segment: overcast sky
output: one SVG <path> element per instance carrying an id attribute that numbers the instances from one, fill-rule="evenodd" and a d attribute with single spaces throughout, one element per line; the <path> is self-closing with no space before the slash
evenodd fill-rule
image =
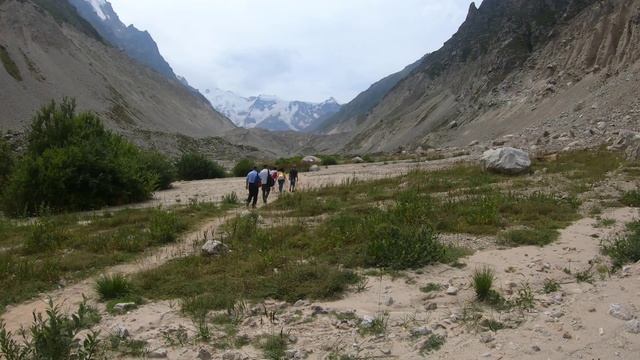
<path id="1" fill-rule="evenodd" d="M 202 90 L 215 87 L 233 91 L 244 96 L 268 94 L 291 100 L 321 101 L 332 96 L 342 103 L 347 102 L 381 78 L 399 70 L 427 53 L 438 49 L 458 28 L 466 16 L 471 0 L 208 0 L 109 0 L 124 23 L 149 31 L 159 45 L 161 52 L 177 73 L 186 77 L 193 86 Z"/>

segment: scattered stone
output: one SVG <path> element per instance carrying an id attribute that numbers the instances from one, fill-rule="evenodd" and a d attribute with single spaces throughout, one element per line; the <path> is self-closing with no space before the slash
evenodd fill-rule
<path id="1" fill-rule="evenodd" d="M 363 163 L 364 161 L 364 159 L 358 156 L 356 158 L 355 156 L 352 160 L 353 163 Z"/>
<path id="2" fill-rule="evenodd" d="M 113 309 L 116 311 L 121 312 L 125 312 L 136 308 L 137 306 L 137 304 L 132 302 L 128 302 L 126 303 L 119 303 L 114 305 Z"/>
<path id="3" fill-rule="evenodd" d="M 428 303 L 425 307 L 427 311 L 432 311 L 437 309 L 438 307 L 437 303 Z"/>
<path id="4" fill-rule="evenodd" d="M 481 143 L 477 140 L 472 141 L 468 146 L 471 147 L 479 145 Z"/>
<path id="5" fill-rule="evenodd" d="M 309 169 L 310 172 L 319 172 L 321 170 L 319 166 L 314 164 L 315 165 L 312 165 Z"/>
<path id="6" fill-rule="evenodd" d="M 285 354 L 285 358 L 287 359 L 294 360 L 302 360 L 307 358 L 308 356 L 306 352 L 302 350 L 287 350 Z"/>
<path id="7" fill-rule="evenodd" d="M 423 327 L 418 327 L 411 329 L 410 334 L 415 337 L 419 336 L 423 336 L 430 335 L 432 332 L 433 331 L 429 328 L 425 326 L 421 326 Z"/>
<path id="8" fill-rule="evenodd" d="M 117 337 L 121 339 L 125 339 L 129 337 L 131 335 L 130 334 L 127 328 L 122 324 L 116 324 L 112 329 L 112 334 Z"/>
<path id="9" fill-rule="evenodd" d="M 488 343 L 489 343 L 495 340 L 495 337 L 490 333 L 482 333 L 480 337 L 480 342 L 485 344 Z"/>
<path id="10" fill-rule="evenodd" d="M 391 297 L 387 297 L 385 300 L 384 304 L 387 306 L 392 306 L 394 303 L 394 299 Z"/>
<path id="11" fill-rule="evenodd" d="M 209 240 L 203 245 L 201 249 L 204 255 L 211 256 L 219 256 L 223 255 L 229 251 L 229 250 L 228 246 L 219 241 L 215 240 Z"/>
<path id="12" fill-rule="evenodd" d="M 549 315 L 550 317 L 554 319 L 558 319 L 564 316 L 564 313 L 560 310 L 553 310 Z"/>
<path id="13" fill-rule="evenodd" d="M 591 313 L 592 313 L 596 312 L 596 308 L 594 307 L 592 307 L 587 310 Z"/>
<path id="14" fill-rule="evenodd" d="M 573 338 L 571 334 L 569 332 L 565 332 L 563 335 L 563 338 L 566 339 L 571 339 Z"/>
<path id="15" fill-rule="evenodd" d="M 375 322 L 375 318 L 371 316 L 367 315 L 366 315 L 362 317 L 360 326 L 361 325 L 364 328 L 369 328 L 374 325 L 372 324 Z"/>
<path id="16" fill-rule="evenodd" d="M 533 347 L 532 345 L 532 350 L 535 352 L 540 352 L 541 350 L 541 348 L 539 346 L 535 345 Z"/>
<path id="17" fill-rule="evenodd" d="M 149 358 L 158 359 L 162 359 L 167 358 L 168 354 L 168 352 L 167 350 L 163 348 L 158 348 L 160 349 L 157 349 L 148 353 L 147 357 Z"/>
<path id="18" fill-rule="evenodd" d="M 599 335 L 602 336 L 604 335 L 604 330 L 603 328 L 599 328 Z"/>
<path id="19" fill-rule="evenodd" d="M 313 316 L 320 315 L 325 315 L 329 313 L 329 311 L 320 306 L 316 306 L 318 305 L 312 307 L 312 314 Z"/>
<path id="20" fill-rule="evenodd" d="M 313 164 L 321 163 L 322 160 L 320 158 L 313 156 L 305 156 L 302 160 L 303 162 Z"/>
<path id="21" fill-rule="evenodd" d="M 611 304 L 609 310 L 609 314 L 615 318 L 626 321 L 631 320 L 634 318 L 633 310 L 629 307 L 625 305 L 621 304 Z"/>
<path id="22" fill-rule="evenodd" d="M 529 171 L 531 167 L 531 161 L 527 152 L 517 149 L 509 147 L 495 149 L 486 151 L 482 156 L 481 160 L 483 164 L 484 169 L 505 174 L 520 174 Z"/>
<path id="23" fill-rule="evenodd" d="M 304 300 L 299 300 L 294 303 L 294 307 L 302 307 L 308 305 L 308 303 Z"/>
<path id="24" fill-rule="evenodd" d="M 458 127 L 458 122 L 456 121 L 451 121 L 453 122 L 449 123 L 448 127 L 449 129 L 453 129 Z"/>
<path id="25" fill-rule="evenodd" d="M 211 353 L 207 350 L 203 348 L 200 348 L 197 357 L 197 359 L 202 360 L 210 360 L 213 358 L 212 357 Z M 223 354 L 223 359 L 226 360 L 235 360 L 238 358 L 225 358 Z"/>
<path id="26" fill-rule="evenodd" d="M 447 290 L 446 289 L 446 294 L 449 295 L 454 296 L 458 294 L 459 289 L 453 286 L 449 286 Z"/>
<path id="27" fill-rule="evenodd" d="M 630 333 L 635 334 L 640 334 L 640 320 L 636 319 L 634 319 L 627 322 L 626 322 L 625 326 L 625 330 Z"/>

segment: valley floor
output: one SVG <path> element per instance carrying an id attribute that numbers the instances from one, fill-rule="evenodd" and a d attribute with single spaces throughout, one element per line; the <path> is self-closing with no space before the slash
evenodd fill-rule
<path id="1" fill-rule="evenodd" d="M 48 297 L 68 312 L 76 308 L 86 294 L 103 318 L 95 327 L 107 339 L 113 339 L 115 329 L 127 328 L 128 340 L 112 355 L 121 358 L 216 359 L 324 359 L 328 360 L 377 359 L 636 359 L 640 351 L 640 335 L 630 325 L 640 314 L 640 262 L 612 271 L 610 260 L 601 252 L 601 242 L 626 237 L 628 224 L 639 220 L 638 208 L 624 207 L 616 201 L 623 192 L 636 188 L 635 165 L 626 165 L 598 175 L 588 175 L 589 169 L 576 169 L 564 178 L 554 178 L 554 165 L 538 165 L 536 174 L 520 178 L 457 179 L 458 173 L 434 175 L 423 190 L 437 198 L 479 196 L 494 199 L 490 187 L 525 193 L 542 190 L 560 199 L 576 197 L 582 205 L 576 214 L 557 213 L 566 218 L 532 219 L 525 214 L 504 212 L 500 221 L 510 221 L 509 228 L 523 226 L 547 231 L 561 225 L 557 239 L 546 246 L 505 246 L 502 230 L 489 227 L 474 228 L 470 222 L 454 224 L 472 233 L 442 231 L 441 241 L 473 253 L 449 264 L 434 264 L 411 270 L 357 270 L 361 278 L 338 300 L 326 301 L 301 300 L 288 302 L 266 299 L 240 302 L 225 311 L 215 311 L 203 317 L 207 325 L 184 313 L 184 299 L 157 299 L 152 288 L 149 299 L 127 312 L 108 311 L 104 304 L 96 301 L 95 276 L 44 294 L 35 300 L 8 307 L 2 317 L 10 331 L 30 324 L 32 310 L 44 310 Z M 471 160 L 465 157 L 424 163 L 368 164 L 337 166 L 301 176 L 301 188 L 313 196 L 332 198 L 318 203 L 322 209 L 315 212 L 303 207 L 306 193 L 258 210 L 260 227 L 267 229 L 287 228 L 289 223 L 321 230 L 326 219 L 349 207 L 362 212 L 361 191 L 378 200 L 366 204 L 385 210 L 396 192 L 386 193 L 377 186 L 411 187 L 411 176 L 397 184 L 387 179 L 419 169 L 431 172 L 450 168 L 454 163 Z M 224 224 L 238 217 L 252 216 L 238 207 L 204 224 L 175 243 L 157 249 L 134 262 L 114 266 L 103 271 L 141 277 L 140 284 L 155 271 L 169 283 L 179 274 L 170 273 L 172 259 L 196 257 L 204 240 L 225 236 Z M 153 200 L 140 206 L 174 205 L 198 201 L 217 201 L 234 190 L 243 200 L 244 190 L 242 178 L 176 184 L 174 189 L 156 194 Z M 495 273 L 494 289 L 515 305 L 502 308 L 477 301 L 472 279 L 476 270 L 489 266 Z M 360 187 L 346 200 L 333 192 L 332 185 Z M 501 205 L 506 208 L 540 200 L 534 196 Z M 184 282 L 199 281 L 200 269 L 193 269 L 193 277 Z M 449 219 L 443 217 L 437 225 L 446 230 Z M 538 212 L 560 211 L 539 205 Z M 223 289 L 209 288 L 200 291 L 214 294 Z M 379 179 L 377 185 L 368 186 L 364 181 Z M 461 167 L 464 177 L 475 172 Z M 466 216 L 480 216 L 467 209 Z"/>

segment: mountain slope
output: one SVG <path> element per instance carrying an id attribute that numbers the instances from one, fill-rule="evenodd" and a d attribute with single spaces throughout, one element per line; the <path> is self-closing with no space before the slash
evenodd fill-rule
<path id="1" fill-rule="evenodd" d="M 4 129 L 21 129 L 28 123 L 36 110 L 46 102 L 66 96 L 75 97 L 82 109 L 95 111 L 102 115 L 109 126 L 132 136 L 141 130 L 183 134 L 194 137 L 217 136 L 235 127 L 231 122 L 213 109 L 206 100 L 195 95 L 180 83 L 136 62 L 120 51 L 104 43 L 99 35 L 89 36 L 85 27 L 79 28 L 76 23 L 86 24 L 74 10 L 70 10 L 65 1 L 25 0 L 6 0 L 0 3 L 0 42 L 6 56 L 16 66 L 0 67 L 0 102 L 4 111 L 0 120 L 0 126 Z M 69 19 L 55 16 L 56 12 L 63 12 Z M 48 6 L 39 6 L 44 1 Z"/>
<path id="2" fill-rule="evenodd" d="M 68 0 L 77 9 L 78 13 L 92 25 L 105 40 L 116 47 L 121 49 L 131 57 L 141 63 L 172 79 L 176 77 L 173 70 L 160 53 L 157 45 L 149 33 L 145 31 L 138 30 L 135 26 L 131 25 L 127 27 L 119 18 L 108 1 L 104 0 Z"/>
<path id="3" fill-rule="evenodd" d="M 273 96 L 262 95 L 255 97 L 246 98 L 229 91 L 217 89 L 209 90 L 205 90 L 205 95 L 216 109 L 227 116 L 238 126 L 246 128 L 258 128 L 276 131 L 304 131 L 315 124 L 324 121 L 339 111 L 340 105 L 332 98 L 320 103 L 313 103 L 298 101 L 286 101 Z"/>
<path id="4" fill-rule="evenodd" d="M 417 68 L 388 92 L 368 114 L 357 121 L 352 119 L 343 127 L 352 129 L 344 148 L 348 152 L 394 151 L 400 148 L 446 144 L 461 145 L 473 140 L 489 140 L 503 135 L 533 131 L 536 127 L 546 124 L 555 129 L 588 126 L 612 111 L 618 111 L 612 104 L 628 107 L 636 103 L 632 90 L 634 83 L 625 80 L 635 78 L 640 54 L 638 50 L 639 38 L 640 1 L 634 0 L 535 0 L 485 0 L 479 9 L 472 5 L 467 18 L 458 31 L 441 49 L 426 56 Z M 596 103 L 590 111 L 583 110 L 584 103 Z"/>

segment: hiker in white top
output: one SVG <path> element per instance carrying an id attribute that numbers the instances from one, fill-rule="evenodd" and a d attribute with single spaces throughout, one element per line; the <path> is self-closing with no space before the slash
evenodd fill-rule
<path id="1" fill-rule="evenodd" d="M 264 165 L 263 169 L 260 171 L 259 176 L 261 181 L 262 187 L 262 197 L 264 204 L 267 204 L 267 200 L 269 196 L 271 188 L 273 184 L 269 182 L 273 182 L 273 180 L 271 176 L 270 171 L 267 165 Z"/>

